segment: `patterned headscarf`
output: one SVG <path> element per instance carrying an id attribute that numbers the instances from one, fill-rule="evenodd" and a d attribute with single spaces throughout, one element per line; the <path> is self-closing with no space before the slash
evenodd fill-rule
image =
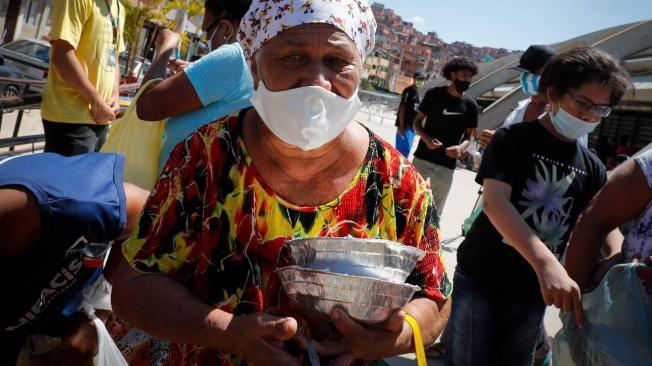
<path id="1" fill-rule="evenodd" d="M 271 39 L 287 29 L 304 24 L 319 23 L 332 25 L 345 33 L 353 41 L 359 52 L 362 60 L 373 50 L 375 39 L 376 22 L 367 0 L 253 0 L 251 6 L 242 21 L 237 37 L 244 51 L 247 60 L 251 60 L 254 54 Z"/>

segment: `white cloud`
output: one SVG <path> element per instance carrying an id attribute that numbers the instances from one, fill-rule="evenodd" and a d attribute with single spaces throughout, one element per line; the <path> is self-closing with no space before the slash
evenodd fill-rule
<path id="1" fill-rule="evenodd" d="M 412 23 L 417 24 L 421 24 L 425 23 L 425 19 L 423 17 L 417 16 L 413 16 L 409 19 Z"/>

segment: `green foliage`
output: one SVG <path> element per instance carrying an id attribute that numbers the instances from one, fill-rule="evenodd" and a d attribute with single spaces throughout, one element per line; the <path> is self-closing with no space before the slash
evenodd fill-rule
<path id="1" fill-rule="evenodd" d="M 132 5 L 131 2 L 123 0 L 121 2 L 125 9 L 124 41 L 128 44 L 127 53 L 128 57 L 127 68 L 124 73 L 128 76 L 133 68 L 139 40 L 143 25 L 147 21 L 152 21 L 170 29 L 176 29 L 175 20 L 167 19 L 166 14 L 173 10 L 180 11 L 185 10 L 187 18 L 193 18 L 203 13 L 204 9 L 204 0 L 177 0 L 167 1 L 165 5 L 161 6 L 164 0 L 152 0 L 145 2 L 139 0 L 136 5 Z M 189 43 L 188 37 L 182 33 L 182 52 L 185 52 Z"/>

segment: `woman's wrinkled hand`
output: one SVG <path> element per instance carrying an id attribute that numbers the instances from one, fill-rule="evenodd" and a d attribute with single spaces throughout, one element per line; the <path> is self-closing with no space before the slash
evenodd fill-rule
<path id="1" fill-rule="evenodd" d="M 287 317 L 283 318 L 274 316 L 264 313 L 254 313 L 247 315 L 234 317 L 229 325 L 228 330 L 233 338 L 232 340 L 234 349 L 228 351 L 243 357 L 250 363 L 256 365 L 277 365 L 300 366 L 299 360 L 295 357 L 288 353 L 282 342 L 293 338 L 297 331 L 297 321 L 293 318 Z"/>
<path id="2" fill-rule="evenodd" d="M 357 359 L 366 360 L 376 360 L 408 352 L 412 344 L 412 331 L 410 327 L 405 321 L 405 312 L 401 310 L 394 311 L 384 323 L 373 325 L 363 325 L 354 320 L 343 310 L 339 308 L 333 308 L 330 314 L 331 320 L 337 330 L 336 336 L 331 339 L 312 342 L 318 354 L 323 358 L 336 358 L 335 366 L 347 366 Z M 297 336 L 297 341 L 305 350 L 307 347 L 307 340 L 301 336 Z"/>

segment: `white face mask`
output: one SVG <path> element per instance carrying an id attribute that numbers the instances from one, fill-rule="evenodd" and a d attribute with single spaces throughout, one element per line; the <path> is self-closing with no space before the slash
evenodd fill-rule
<path id="1" fill-rule="evenodd" d="M 342 133 L 358 112 L 362 104 L 357 95 L 357 90 L 351 98 L 345 99 L 321 87 L 315 86 L 303 87 L 275 92 L 269 91 L 261 79 L 251 100 L 252 104 L 268 128 L 280 139 L 305 151 L 316 149 L 333 140 Z"/>
<path id="2" fill-rule="evenodd" d="M 599 122 L 593 123 L 586 122 L 572 115 L 559 106 L 559 110 L 555 113 L 550 112 L 550 118 L 553 125 L 558 133 L 572 140 L 575 140 L 592 132 L 599 124 Z"/>

